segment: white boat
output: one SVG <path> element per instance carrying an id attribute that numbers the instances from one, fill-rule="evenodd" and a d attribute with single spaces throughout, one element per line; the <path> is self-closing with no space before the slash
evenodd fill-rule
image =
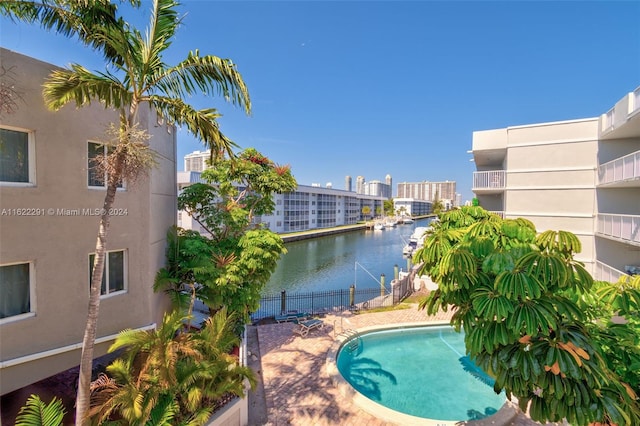
<path id="1" fill-rule="evenodd" d="M 410 237 L 409 236 L 408 242 L 403 248 L 403 255 L 407 256 L 412 255 L 414 251 L 415 251 L 423 246 L 425 237 L 425 233 L 430 227 L 416 227 Z"/>
<path id="2" fill-rule="evenodd" d="M 376 230 L 384 230 L 385 228 L 384 224 L 381 222 L 376 222 L 373 229 Z"/>
<path id="3" fill-rule="evenodd" d="M 412 255 L 413 253 L 417 248 L 417 241 L 412 241 L 410 240 L 403 248 L 403 255 L 408 256 Z"/>
<path id="4" fill-rule="evenodd" d="M 405 224 L 409 224 L 414 223 L 414 220 L 410 217 L 405 217 L 402 219 L 402 223 Z"/>

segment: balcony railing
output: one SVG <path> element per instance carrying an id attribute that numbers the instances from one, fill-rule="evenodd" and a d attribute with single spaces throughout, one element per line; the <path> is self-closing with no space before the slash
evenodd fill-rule
<path id="1" fill-rule="evenodd" d="M 488 212 L 493 213 L 497 215 L 503 219 L 504 219 L 504 211 L 490 211 Z"/>
<path id="2" fill-rule="evenodd" d="M 612 237 L 620 240 L 637 244 L 640 244 L 640 216 L 636 215 L 606 214 L 598 214 L 597 219 L 597 232 L 603 235 Z"/>
<path id="3" fill-rule="evenodd" d="M 607 112 L 605 116 L 604 130 L 612 128 L 614 124 L 615 112 L 615 108 L 613 108 L 608 111 Z"/>
<path id="4" fill-rule="evenodd" d="M 605 281 L 613 283 L 617 282 L 621 276 L 628 275 L 623 272 L 612 267 L 599 261 L 596 261 L 595 279 L 601 281 Z"/>
<path id="5" fill-rule="evenodd" d="M 635 152 L 627 155 L 601 165 L 598 167 L 599 184 L 604 184 L 623 181 L 633 179 L 640 178 L 640 151 Z"/>
<path id="6" fill-rule="evenodd" d="M 474 172 L 473 179 L 473 189 L 504 189 L 505 187 L 506 175 L 504 170 L 497 170 L 493 171 Z"/>

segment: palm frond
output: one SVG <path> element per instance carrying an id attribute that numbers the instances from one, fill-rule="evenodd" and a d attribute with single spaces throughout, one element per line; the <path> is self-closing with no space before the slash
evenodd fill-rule
<path id="1" fill-rule="evenodd" d="M 229 156 L 233 156 L 233 151 L 238 145 L 226 137 L 221 131 L 218 125 L 217 120 L 221 115 L 214 109 L 195 110 L 192 106 L 187 104 L 180 99 L 167 97 L 156 95 L 152 95 L 148 99 L 160 113 L 165 116 L 178 125 L 186 126 L 189 131 L 195 136 L 203 141 L 207 147 L 211 149 L 212 155 L 225 154 Z"/>
<path id="2" fill-rule="evenodd" d="M 118 109 L 130 104 L 132 99 L 127 87 L 114 76 L 108 73 L 94 73 L 79 65 L 73 64 L 70 69 L 57 70 L 53 71 L 45 82 L 43 91 L 45 102 L 50 109 L 57 110 L 70 102 L 75 102 L 76 106 L 83 106 L 99 100 L 104 106 Z"/>
<path id="3" fill-rule="evenodd" d="M 251 113 L 251 103 L 248 90 L 234 63 L 229 59 L 224 59 L 214 55 L 201 56 L 198 50 L 189 53 L 187 59 L 176 65 L 166 69 L 154 76 L 152 83 L 169 96 L 184 98 L 194 93 L 198 90 L 205 94 L 220 95 L 233 104 L 243 107 L 246 113 Z"/>
<path id="4" fill-rule="evenodd" d="M 150 23 L 146 32 L 146 36 L 139 49 L 142 61 L 152 70 L 162 66 L 161 55 L 171 44 L 170 40 L 174 35 L 181 21 L 175 8 L 179 4 L 173 0 L 159 0 L 154 2 L 154 6 L 151 13 Z"/>
<path id="5" fill-rule="evenodd" d="M 16 420 L 16 426 L 57 426 L 62 425 L 63 419 L 65 414 L 65 410 L 61 400 L 55 397 L 52 400 L 49 404 L 45 404 L 38 396 L 32 394 L 27 400 L 26 405 L 21 408 Z"/>
<path id="6" fill-rule="evenodd" d="M 120 59 L 110 44 L 105 42 L 100 35 L 105 31 L 110 31 L 116 28 L 122 28 L 124 21 L 116 17 L 117 5 L 109 0 L 70 0 L 66 1 L 52 0 L 31 1 L 17 0 L 3 0 L 0 4 L 0 14 L 15 22 L 21 21 L 30 24 L 38 24 L 46 30 L 51 30 L 66 37 L 77 37 L 82 43 L 99 51 L 109 60 L 117 63 Z M 131 0 L 128 2 L 134 6 L 139 6 L 140 0 Z"/>

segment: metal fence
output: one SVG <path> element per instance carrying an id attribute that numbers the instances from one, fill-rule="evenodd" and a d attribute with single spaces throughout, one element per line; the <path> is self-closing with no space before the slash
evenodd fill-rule
<path id="1" fill-rule="evenodd" d="M 284 290 L 279 294 L 264 295 L 261 299 L 259 309 L 251 315 L 251 320 L 255 322 L 278 315 L 297 312 L 304 312 L 314 315 L 322 315 L 332 312 L 338 312 L 346 310 L 358 311 L 395 305 L 412 293 L 411 279 L 408 275 L 402 280 L 392 282 L 391 289 L 385 288 L 358 288 L 354 286 L 344 289 L 298 293 L 289 293 Z"/>

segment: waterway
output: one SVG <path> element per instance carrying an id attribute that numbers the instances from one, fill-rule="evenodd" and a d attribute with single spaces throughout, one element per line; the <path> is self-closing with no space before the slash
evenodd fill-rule
<path id="1" fill-rule="evenodd" d="M 394 277 L 395 268 L 406 271 L 409 265 L 408 260 L 401 252 L 416 226 L 426 226 L 431 218 L 416 221 L 412 224 L 399 224 L 395 227 L 380 231 L 372 230 L 361 230 L 287 243 L 286 247 L 288 252 L 281 257 L 276 269 L 263 291 L 263 295 L 280 293 L 283 289 L 289 292 L 301 292 L 345 289 L 354 283 L 357 288 L 379 288 L 382 273 L 387 289 Z"/>

